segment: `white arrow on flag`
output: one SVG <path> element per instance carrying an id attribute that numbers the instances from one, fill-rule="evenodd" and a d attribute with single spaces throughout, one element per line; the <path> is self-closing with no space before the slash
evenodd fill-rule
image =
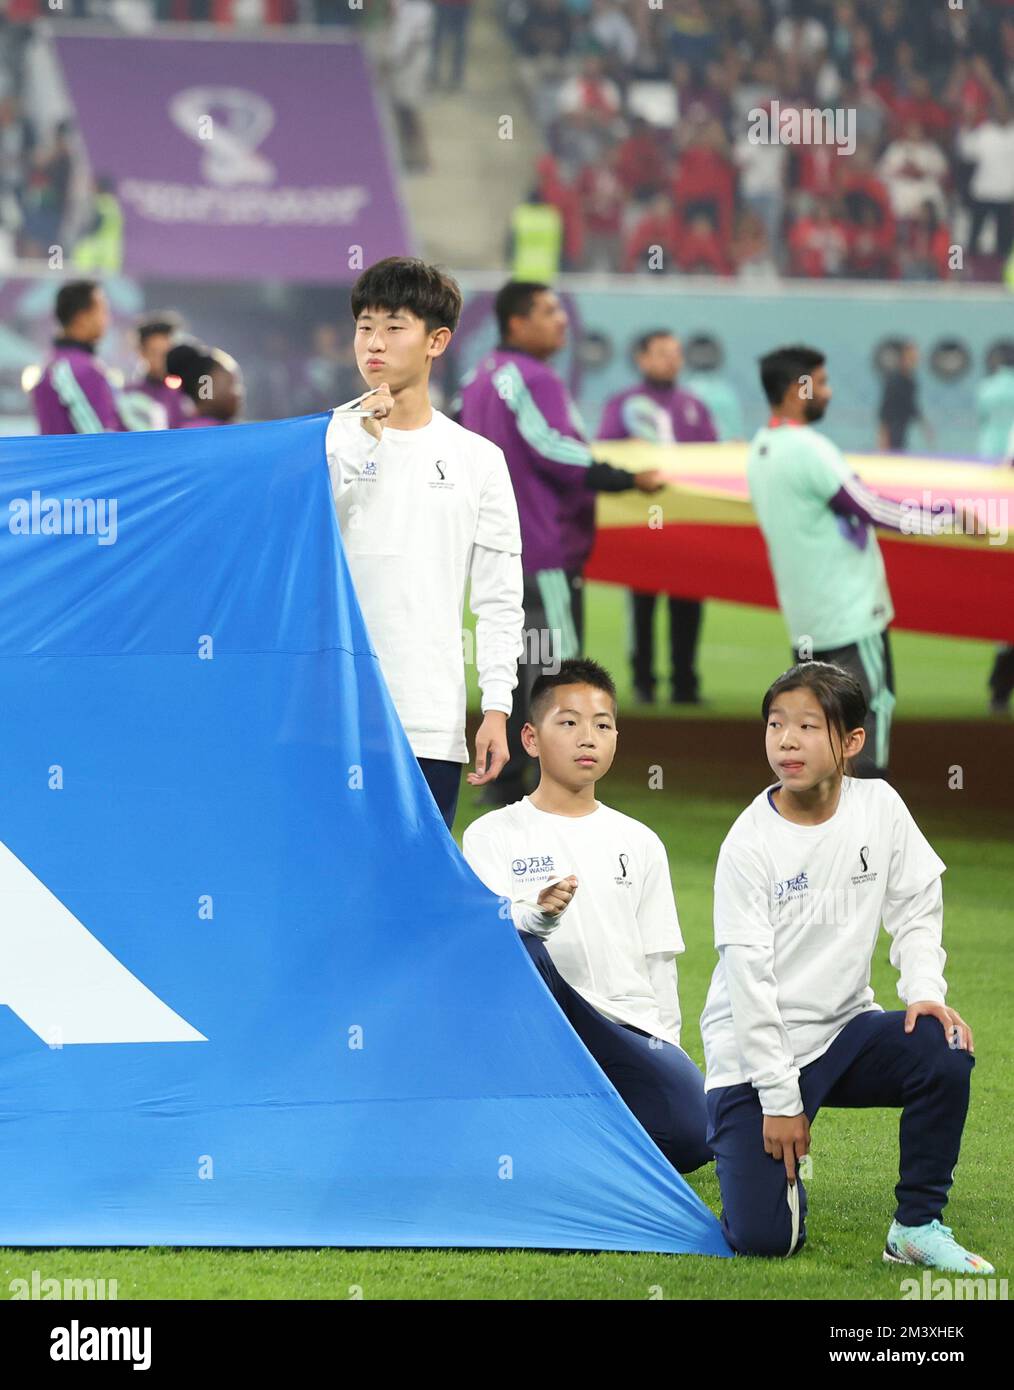
<path id="1" fill-rule="evenodd" d="M 0 1004 L 5 1004 L 51 1048 L 67 1044 L 102 1043 L 199 1042 L 208 1040 L 136 978 L 2 842 L 0 842 Z"/>

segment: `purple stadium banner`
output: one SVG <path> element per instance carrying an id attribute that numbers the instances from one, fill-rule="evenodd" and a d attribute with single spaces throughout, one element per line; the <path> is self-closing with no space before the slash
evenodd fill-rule
<path id="1" fill-rule="evenodd" d="M 383 131 L 366 58 L 357 42 L 94 37 L 62 35 L 54 40 L 95 177 L 112 178 L 124 213 L 124 268 L 128 273 L 238 280 L 263 279 L 326 282 L 350 278 L 350 248 L 362 247 L 363 264 L 412 250 L 411 238 Z"/>

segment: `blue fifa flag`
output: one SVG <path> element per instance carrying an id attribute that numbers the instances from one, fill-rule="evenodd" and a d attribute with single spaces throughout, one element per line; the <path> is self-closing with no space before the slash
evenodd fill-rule
<path id="1" fill-rule="evenodd" d="M 327 414 L 205 430 L 0 440 L 0 700 L 4 718 L 0 906 L 0 1245 L 488 1246 L 729 1253 L 716 1219 L 651 1142 L 567 1023 L 493 896 L 468 868 L 437 811 L 401 728 L 360 615 L 338 531 L 324 449 Z"/>

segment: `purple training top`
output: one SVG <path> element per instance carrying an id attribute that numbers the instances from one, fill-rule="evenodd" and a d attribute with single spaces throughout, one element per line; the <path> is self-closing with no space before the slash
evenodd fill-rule
<path id="1" fill-rule="evenodd" d="M 117 409 L 116 396 L 103 364 L 95 355 L 93 345 L 66 338 L 57 338 L 37 384 L 31 394 L 41 434 L 47 435 L 120 431 L 124 426 Z"/>
<path id="2" fill-rule="evenodd" d="M 522 538 L 522 564 L 527 575 L 549 569 L 580 572 L 593 546 L 595 526 L 595 470 L 608 466 L 595 464 L 588 446 L 586 430 L 565 384 L 549 364 L 521 351 L 499 347 L 484 357 L 462 387 L 459 423 L 498 445 L 505 454 L 518 506 Z"/>
<path id="3" fill-rule="evenodd" d="M 190 400 L 180 388 L 170 387 L 165 380 L 144 375 L 131 384 L 131 390 L 142 392 L 166 410 L 169 429 L 180 428 L 191 417 L 192 409 Z"/>
<path id="4" fill-rule="evenodd" d="M 616 394 L 606 402 L 598 438 L 605 440 L 635 438 L 664 443 L 714 442 L 719 434 L 707 406 L 693 394 L 676 386 L 666 387 L 643 381 L 638 385 Z"/>

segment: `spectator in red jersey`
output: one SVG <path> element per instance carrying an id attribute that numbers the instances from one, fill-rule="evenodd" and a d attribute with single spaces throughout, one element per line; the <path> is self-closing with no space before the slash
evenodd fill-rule
<path id="1" fill-rule="evenodd" d="M 665 191 L 653 197 L 646 213 L 635 223 L 625 242 L 622 269 L 627 272 L 665 270 L 675 265 L 680 237 L 680 226 L 674 211 L 670 195 Z"/>
<path id="2" fill-rule="evenodd" d="M 794 183 L 798 191 L 818 200 L 832 198 L 839 192 L 840 182 L 848 162 L 847 157 L 839 154 L 839 147 L 829 141 L 816 144 L 800 145 L 794 149 L 795 158 Z"/>
<path id="3" fill-rule="evenodd" d="M 789 234 L 790 274 L 802 277 L 836 277 L 844 268 L 848 251 L 848 235 L 846 226 L 828 199 L 818 201 L 814 210 L 805 212 L 793 225 Z"/>
<path id="4" fill-rule="evenodd" d="M 878 215 L 877 209 L 867 201 L 861 205 L 858 218 L 847 223 L 848 253 L 846 273 L 852 278 L 881 279 L 890 279 L 897 277 L 897 265 L 894 253 L 893 219 L 887 220 Z"/>
<path id="5" fill-rule="evenodd" d="M 603 131 L 611 129 L 620 113 L 621 105 L 620 91 L 614 82 L 606 76 L 603 56 L 596 46 L 585 52 L 580 72 L 563 84 L 558 97 L 558 110 L 561 114 L 575 119 L 580 118 L 591 127 Z"/>
<path id="6" fill-rule="evenodd" d="M 709 217 L 722 246 L 727 246 L 731 237 L 735 190 L 735 171 L 728 157 L 724 131 L 717 121 L 709 121 L 690 128 L 685 137 L 686 142 L 680 155 L 673 183 L 674 205 L 682 221 L 686 224 L 700 212 Z"/>
<path id="7" fill-rule="evenodd" d="M 904 280 L 929 280 L 949 277 L 951 273 L 950 261 L 952 238 L 949 226 L 941 221 L 934 203 L 927 201 L 923 205 L 917 218 L 906 224 L 899 251 L 900 273 Z"/>
<path id="8" fill-rule="evenodd" d="M 698 211 L 691 217 L 678 241 L 677 250 L 677 266 L 684 274 L 711 274 L 726 276 L 732 274 L 732 266 L 710 216 L 706 212 Z"/>
<path id="9" fill-rule="evenodd" d="M 912 76 L 907 93 L 897 96 L 890 104 L 895 131 L 901 131 L 912 122 L 917 122 L 932 139 L 945 146 L 951 135 L 955 122 L 954 113 L 934 99 L 929 80 L 924 74 L 916 73 Z"/>
<path id="10" fill-rule="evenodd" d="M 584 249 L 583 268 L 587 270 L 616 271 L 619 266 L 621 255 L 621 232 L 623 212 L 626 202 L 626 192 L 618 173 L 618 156 L 615 148 L 602 160 L 585 166 L 578 177 L 577 189 L 581 202 L 584 230 Z"/>
<path id="11" fill-rule="evenodd" d="M 618 145 L 616 167 L 617 173 L 628 195 L 637 200 L 649 199 L 666 188 L 669 176 L 667 158 L 657 131 L 642 117 L 635 117 L 631 122 L 629 135 Z"/>

